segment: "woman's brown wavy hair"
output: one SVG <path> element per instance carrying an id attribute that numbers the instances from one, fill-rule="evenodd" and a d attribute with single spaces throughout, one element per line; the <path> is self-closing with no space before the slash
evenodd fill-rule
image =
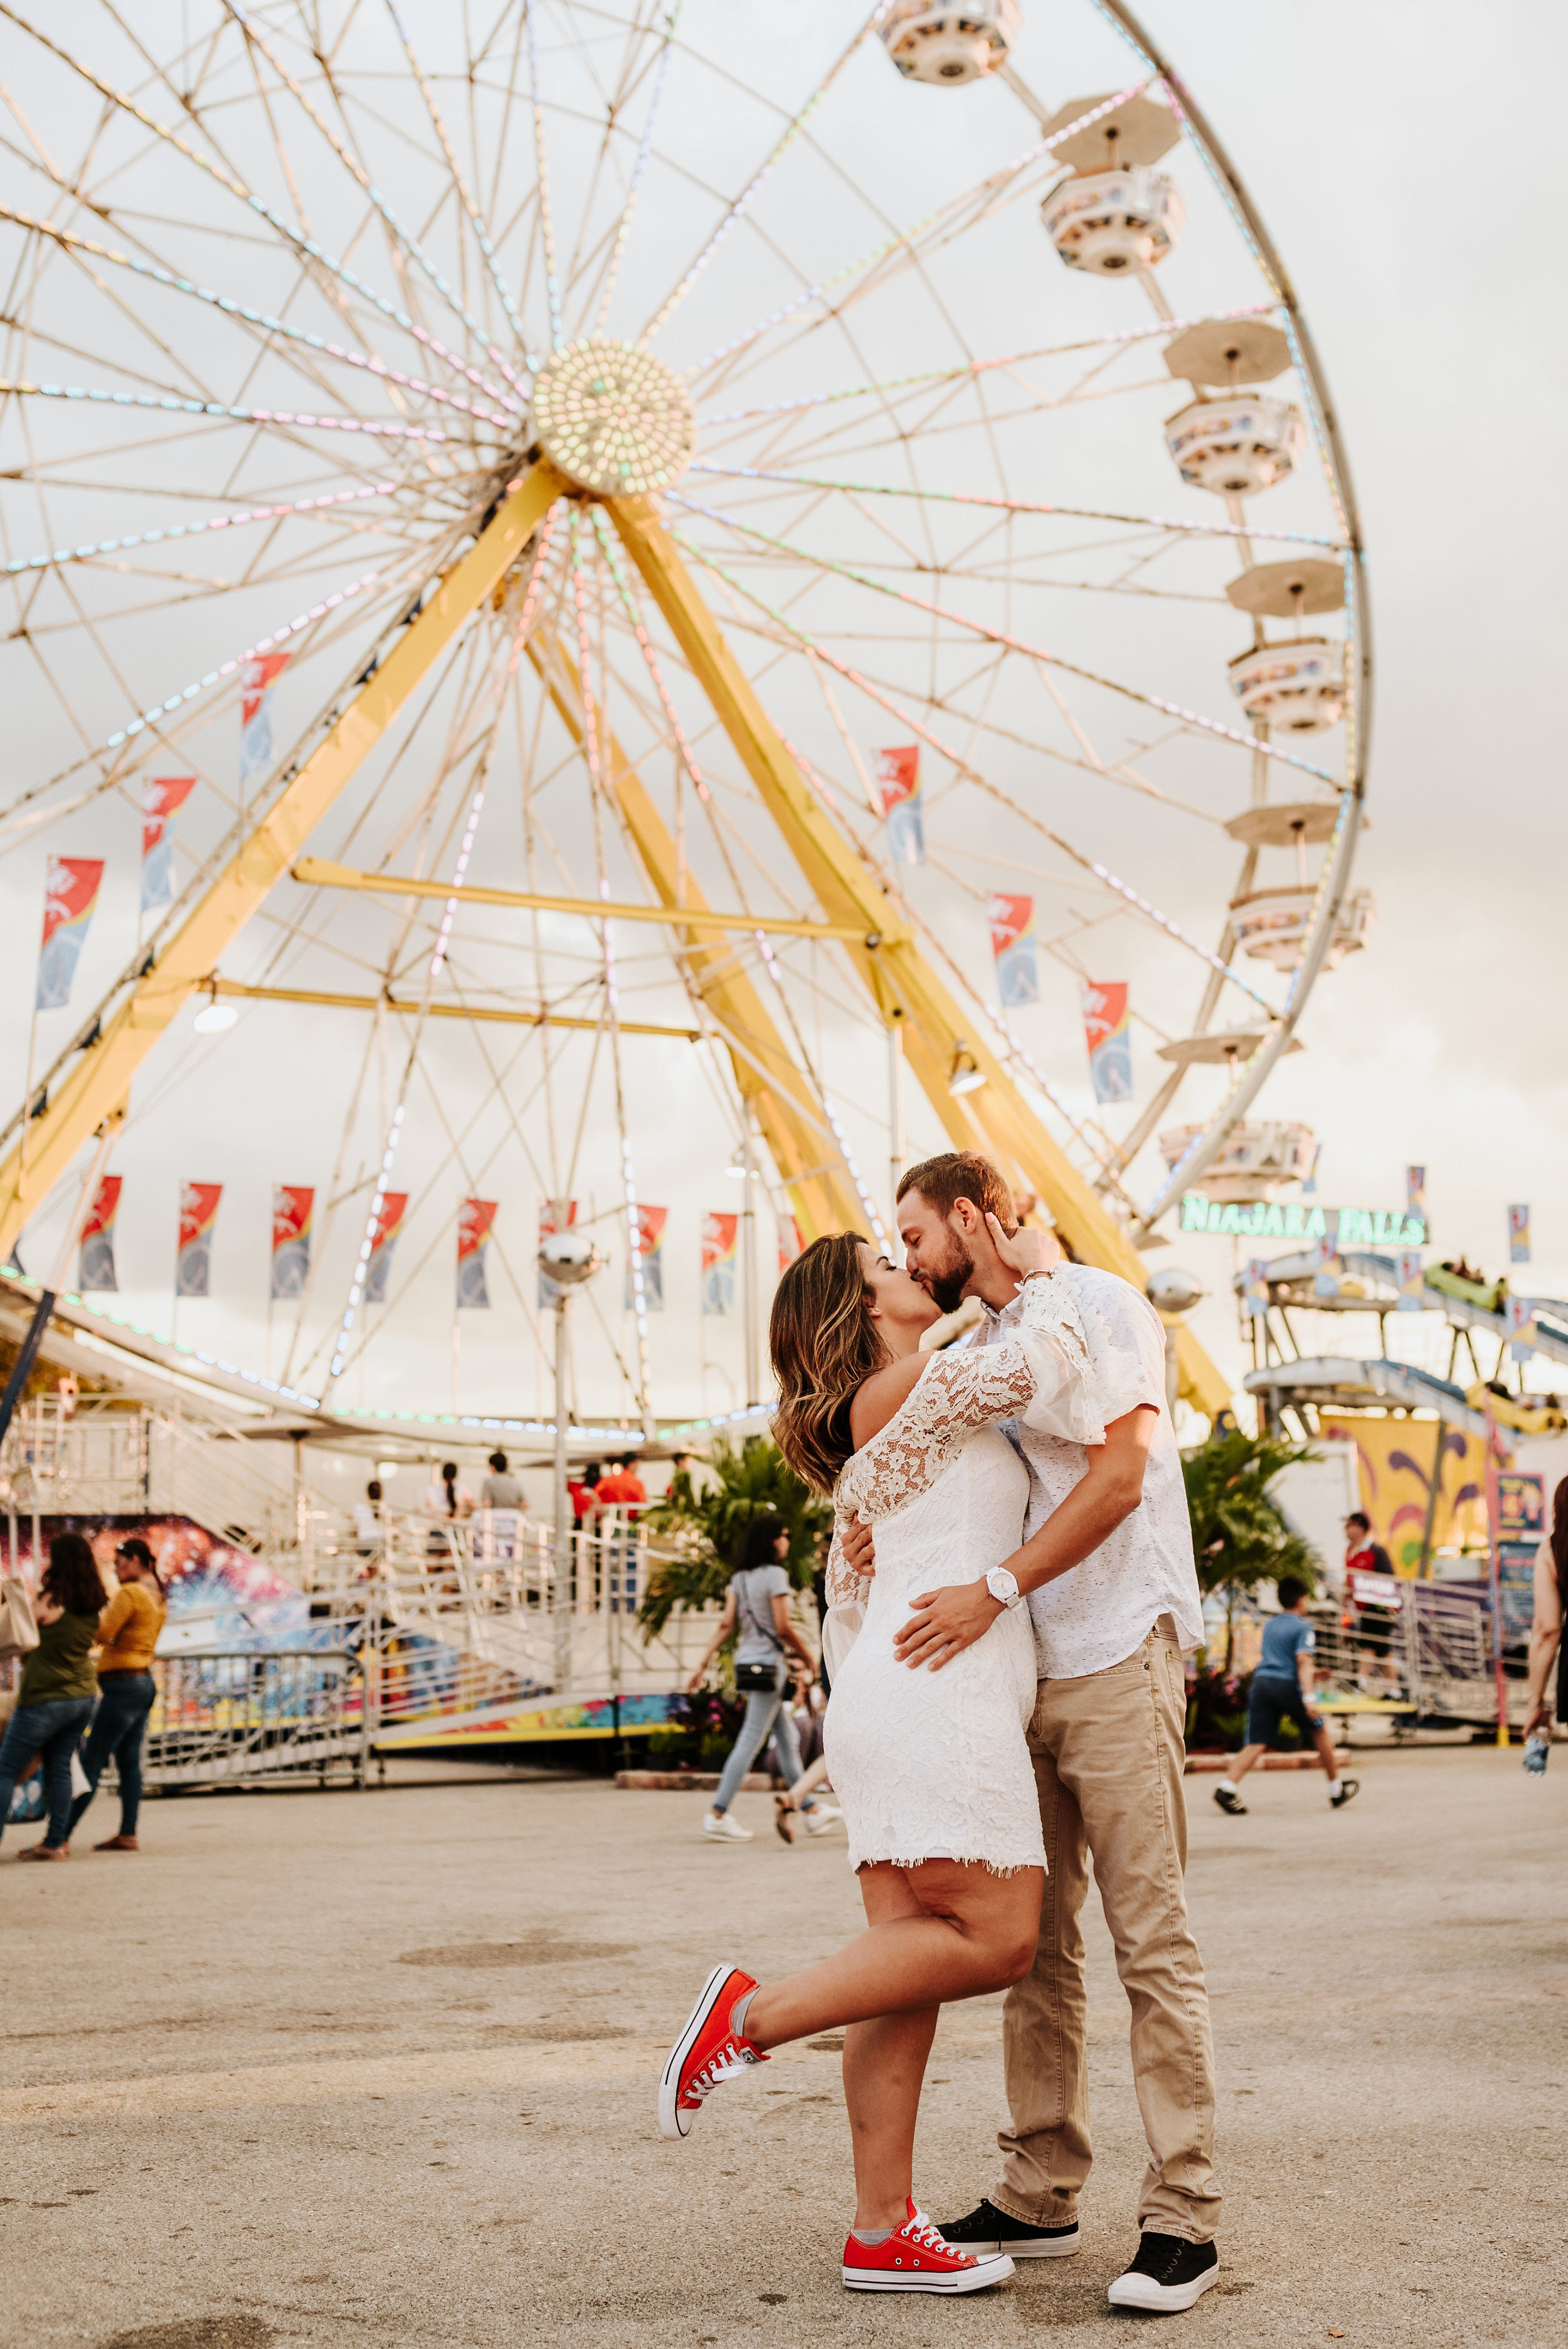
<path id="1" fill-rule="evenodd" d="M 781 1399 L 773 1434 L 789 1464 L 817 1493 L 830 1494 L 850 1450 L 830 1433 L 834 1415 L 864 1380 L 884 1365 L 887 1352 L 867 1309 L 869 1294 L 859 1254 L 865 1239 L 855 1232 L 841 1232 L 815 1240 L 785 1269 L 775 1296 L 769 1327 L 770 1356 Z"/>

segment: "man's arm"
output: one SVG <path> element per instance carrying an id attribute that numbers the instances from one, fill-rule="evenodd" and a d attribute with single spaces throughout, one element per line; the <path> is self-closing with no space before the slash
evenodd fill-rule
<path id="1" fill-rule="evenodd" d="M 1021 1591 L 1027 1592 L 1062 1576 L 1098 1548 L 1140 1504 L 1144 1472 L 1158 1418 L 1154 1406 L 1141 1405 L 1107 1426 L 1105 1444 L 1088 1448 L 1086 1474 L 1036 1535 L 1002 1563 L 1014 1574 Z M 915 1611 L 899 1634 L 894 1652 L 913 1669 L 926 1663 L 936 1669 L 982 1636 L 1004 1609 L 981 1579 L 919 1595 L 911 1603 Z"/>

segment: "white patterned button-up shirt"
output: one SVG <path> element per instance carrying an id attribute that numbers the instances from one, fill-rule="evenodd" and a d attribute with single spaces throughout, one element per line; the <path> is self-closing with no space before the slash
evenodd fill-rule
<path id="1" fill-rule="evenodd" d="M 1106 1424 L 1143 1404 L 1156 1407 L 1158 1423 L 1146 1464 L 1141 1503 L 1099 1547 L 1066 1574 L 1027 1595 L 1041 1678 L 1074 1678 L 1106 1670 L 1131 1656 L 1163 1613 L 1171 1615 L 1184 1650 L 1201 1645 L 1204 1632 L 1181 1459 L 1165 1394 L 1165 1330 L 1152 1306 L 1126 1279 L 1093 1268 L 1066 1262 L 1050 1276 L 1068 1284 L 1080 1309 L 1097 1374 L 1096 1411 Z M 1006 1421 L 1000 1427 L 1029 1470 L 1030 1486 L 1025 1533 L 1032 1537 L 1087 1472 L 1086 1447 Z M 990 1308 L 967 1343 L 983 1346 L 1006 1341 L 1019 1316 L 1018 1298 L 998 1310 Z"/>

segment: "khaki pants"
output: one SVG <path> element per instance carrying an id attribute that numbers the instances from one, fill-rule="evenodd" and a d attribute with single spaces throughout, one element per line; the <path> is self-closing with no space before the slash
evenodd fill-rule
<path id="1" fill-rule="evenodd" d="M 1091 2162 L 1086 2054 L 1086 1972 L 1080 1921 L 1090 1856 L 1130 2013 L 1134 2082 L 1150 2158 L 1139 2204 L 1140 2228 L 1204 2243 L 1215 2234 L 1221 2202 L 1212 2172 L 1215 2090 L 1208 2006 L 1201 1960 L 1189 1926 L 1183 1887 L 1187 1826 L 1183 1785 L 1185 1688 L 1181 1651 L 1171 1619 L 1164 1615 L 1136 1652 L 1120 1664 L 1082 1678 L 1041 1681 L 1029 1732 L 1048 1865 L 1037 1957 L 1032 1972 L 1006 1994 L 1004 2020 L 1005 2076 L 1013 2128 L 998 2137 L 1005 2158 L 1002 2182 L 990 2198 L 1016 2220 L 1043 2227 L 1071 2223 Z"/>

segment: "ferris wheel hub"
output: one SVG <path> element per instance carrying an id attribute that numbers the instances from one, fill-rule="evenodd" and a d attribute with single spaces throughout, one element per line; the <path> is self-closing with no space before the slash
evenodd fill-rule
<path id="1" fill-rule="evenodd" d="M 665 364 L 632 344 L 608 337 L 590 336 L 567 343 L 542 367 L 533 392 L 533 429 L 543 454 L 573 482 L 602 496 L 642 495 L 671 485 L 686 469 L 693 451 L 694 429 L 693 406 L 683 384 Z"/>

